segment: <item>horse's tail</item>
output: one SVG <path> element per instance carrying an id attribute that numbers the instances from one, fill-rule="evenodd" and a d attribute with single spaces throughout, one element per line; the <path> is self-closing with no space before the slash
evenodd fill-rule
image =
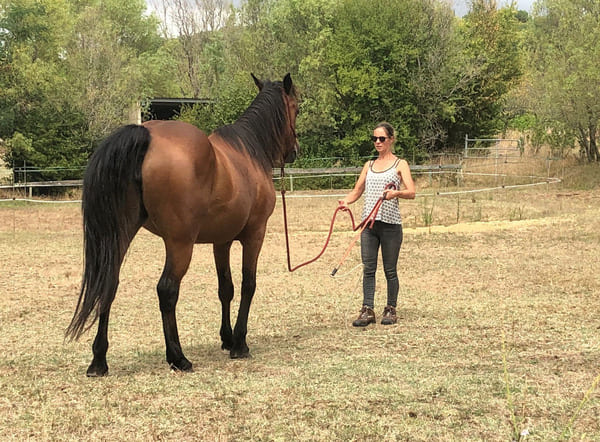
<path id="1" fill-rule="evenodd" d="M 141 197 L 142 189 L 141 166 L 151 139 L 148 129 L 139 125 L 128 125 L 120 128 L 104 140 L 91 156 L 83 179 L 82 206 L 84 241 L 84 271 L 80 294 L 74 315 L 66 331 L 66 338 L 77 339 L 94 324 L 100 315 L 109 311 L 118 286 L 120 267 L 127 248 L 146 216 Z M 86 327 L 86 322 L 94 311 L 93 320 Z"/>

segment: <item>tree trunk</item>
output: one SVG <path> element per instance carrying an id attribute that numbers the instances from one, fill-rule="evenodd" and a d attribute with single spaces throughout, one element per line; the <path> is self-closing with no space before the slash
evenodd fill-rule
<path id="1" fill-rule="evenodd" d="M 596 123 L 590 122 L 589 129 L 589 158 L 590 162 L 596 162 L 600 161 L 600 152 L 598 148 L 597 141 L 597 127 Z"/>
<path id="2" fill-rule="evenodd" d="M 587 128 L 579 127 L 579 134 L 577 138 L 580 148 L 581 159 L 588 163 L 600 161 L 600 154 L 596 137 L 597 135 L 597 129 L 595 124 L 590 123 Z"/>
<path id="3" fill-rule="evenodd" d="M 586 129 L 582 125 L 578 125 L 578 129 L 579 134 L 577 137 L 579 148 L 581 160 L 585 162 L 590 162 L 589 155 L 588 140 L 587 133 Z"/>

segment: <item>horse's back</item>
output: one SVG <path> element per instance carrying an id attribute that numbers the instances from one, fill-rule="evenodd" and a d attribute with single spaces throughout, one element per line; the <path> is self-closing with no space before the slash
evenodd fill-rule
<path id="1" fill-rule="evenodd" d="M 188 123 L 176 121 L 153 121 L 145 124 L 151 135 L 151 142 L 142 167 L 142 175 L 145 191 L 148 186 L 160 186 L 169 185 L 173 191 L 186 190 L 211 178 L 214 160 L 214 153 L 207 136 L 203 131 Z"/>
<path id="2" fill-rule="evenodd" d="M 200 166 L 209 159 L 211 153 L 210 144 L 207 134 L 193 125 L 181 121 L 161 120 L 152 120 L 143 124 L 150 132 L 152 140 L 147 157 L 157 156 L 156 161 L 180 161 L 183 159 L 191 166 Z M 193 161 L 196 163 L 189 163 Z"/>

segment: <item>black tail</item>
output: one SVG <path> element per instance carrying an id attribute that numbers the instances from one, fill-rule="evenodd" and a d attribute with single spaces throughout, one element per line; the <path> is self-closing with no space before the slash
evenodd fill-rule
<path id="1" fill-rule="evenodd" d="M 128 125 L 120 128 L 103 141 L 90 158 L 83 180 L 82 207 L 84 238 L 84 274 L 78 302 L 74 315 L 66 331 L 66 338 L 77 339 L 92 326 L 101 314 L 109 310 L 117 289 L 121 263 L 131 240 L 143 222 L 144 212 L 141 196 L 141 166 L 150 142 L 150 133 L 145 127 L 137 125 Z M 94 311 L 93 319 L 86 327 L 86 322 Z"/>

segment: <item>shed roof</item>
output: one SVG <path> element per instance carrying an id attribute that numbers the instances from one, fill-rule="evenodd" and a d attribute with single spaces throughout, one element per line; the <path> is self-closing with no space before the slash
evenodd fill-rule
<path id="1" fill-rule="evenodd" d="M 151 98 L 149 101 L 149 105 L 147 115 L 144 115 L 144 120 L 150 120 L 154 119 L 161 120 L 166 120 L 171 119 L 179 114 L 183 105 L 207 104 L 212 103 L 214 100 L 206 98 L 182 98 L 160 97 L 158 98 Z"/>

